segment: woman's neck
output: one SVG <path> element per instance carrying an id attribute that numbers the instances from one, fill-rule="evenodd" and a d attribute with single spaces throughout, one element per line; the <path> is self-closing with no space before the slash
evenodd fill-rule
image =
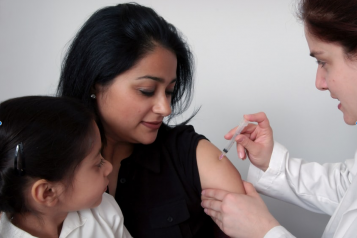
<path id="1" fill-rule="evenodd" d="M 63 223 L 68 213 L 55 214 L 47 215 L 35 215 L 31 213 L 21 215 L 16 213 L 13 217 L 9 218 L 11 220 L 12 224 L 25 231 L 33 236 L 38 237 L 47 237 L 51 238 L 54 237 L 58 238 L 61 232 Z"/>
<path id="2" fill-rule="evenodd" d="M 104 147 L 102 153 L 103 157 L 114 165 L 114 164 L 119 163 L 124 159 L 128 157 L 132 154 L 134 148 L 134 144 L 133 143 L 125 142 L 120 142 L 110 139 L 112 138 L 107 138 L 107 143 Z"/>
<path id="3" fill-rule="evenodd" d="M 116 192 L 118 176 L 121 165 L 121 161 L 129 157 L 132 153 L 134 148 L 134 144 L 131 143 L 114 141 L 107 137 L 107 143 L 103 149 L 102 154 L 104 158 L 112 164 L 113 168 L 112 172 L 108 175 L 109 183 L 108 185 L 109 189 L 109 193 L 113 196 L 115 196 Z"/>

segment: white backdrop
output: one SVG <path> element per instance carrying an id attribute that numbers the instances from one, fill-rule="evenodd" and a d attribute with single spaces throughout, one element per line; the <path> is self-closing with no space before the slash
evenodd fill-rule
<path id="1" fill-rule="evenodd" d="M 190 111 L 202 105 L 200 112 L 191 122 L 199 133 L 206 135 L 214 144 L 221 148 L 227 143 L 222 136 L 237 124 L 244 114 L 264 111 L 268 116 L 274 131 L 275 139 L 287 147 L 292 156 L 305 158 L 310 161 L 327 162 L 340 161 L 353 157 L 356 147 L 357 137 L 354 135 L 356 128 L 344 124 L 342 114 L 337 108 L 338 101 L 331 99 L 328 92 L 319 92 L 314 85 L 316 63 L 310 58 L 301 23 L 297 21 L 294 15 L 295 0 L 179 0 L 140 0 L 136 2 L 153 8 L 168 21 L 174 24 L 186 37 L 195 55 L 196 67 L 195 97 Z M 61 61 L 68 44 L 79 28 L 94 11 L 105 6 L 117 4 L 124 1 L 102 0 L 63 0 L 59 1 L 39 0 L 0 0 L 0 101 L 17 96 L 40 94 L 54 95 L 59 77 Z M 280 223 L 298 237 L 320 237 L 329 217 L 309 212 L 292 205 L 269 198 L 263 197 L 270 210 Z M 228 155 L 245 179 L 249 162 L 238 160 L 233 149 Z"/>

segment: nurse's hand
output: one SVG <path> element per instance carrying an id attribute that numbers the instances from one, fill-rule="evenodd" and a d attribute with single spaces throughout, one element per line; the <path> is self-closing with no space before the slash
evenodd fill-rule
<path id="1" fill-rule="evenodd" d="M 279 225 L 278 221 L 271 215 L 263 200 L 261 198 L 251 183 L 244 182 L 244 186 L 247 194 L 240 194 L 230 193 L 223 190 L 213 189 L 206 189 L 201 192 L 206 197 L 211 198 L 202 201 L 202 207 L 204 207 L 206 213 L 211 217 L 224 233 L 231 237 L 247 238 L 264 237 L 267 232 L 274 227 Z"/>
<path id="2" fill-rule="evenodd" d="M 243 131 L 242 134 L 238 135 L 235 139 L 237 143 L 237 149 L 238 155 L 241 159 L 245 159 L 247 154 L 252 164 L 264 171 L 268 168 L 273 149 L 274 144 L 272 128 L 270 126 L 269 121 L 264 112 L 254 114 L 244 115 L 245 119 L 251 122 L 256 122 L 259 124 L 254 124 L 250 123 Z M 233 128 L 229 133 L 225 135 L 225 139 L 230 140 L 235 132 L 236 128 Z"/>

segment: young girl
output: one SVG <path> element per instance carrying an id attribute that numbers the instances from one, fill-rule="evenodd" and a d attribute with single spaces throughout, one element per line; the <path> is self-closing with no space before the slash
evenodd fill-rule
<path id="1" fill-rule="evenodd" d="M 96 237 L 131 237 L 123 224 L 123 219 L 121 211 L 113 197 L 105 193 L 108 183 L 108 175 L 112 170 L 112 165 L 103 159 L 100 152 L 102 145 L 99 131 L 94 120 L 94 115 L 74 99 L 39 96 L 20 97 L 0 103 L 0 211 L 2 215 L 0 223 L 0 237 Z"/>

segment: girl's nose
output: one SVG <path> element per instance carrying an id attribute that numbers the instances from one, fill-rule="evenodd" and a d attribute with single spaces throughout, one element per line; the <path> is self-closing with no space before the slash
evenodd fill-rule
<path id="1" fill-rule="evenodd" d="M 106 160 L 105 164 L 103 165 L 107 166 L 105 168 L 104 174 L 105 172 L 105 176 L 107 176 L 112 172 L 113 168 L 112 164 L 108 161 Z"/>

